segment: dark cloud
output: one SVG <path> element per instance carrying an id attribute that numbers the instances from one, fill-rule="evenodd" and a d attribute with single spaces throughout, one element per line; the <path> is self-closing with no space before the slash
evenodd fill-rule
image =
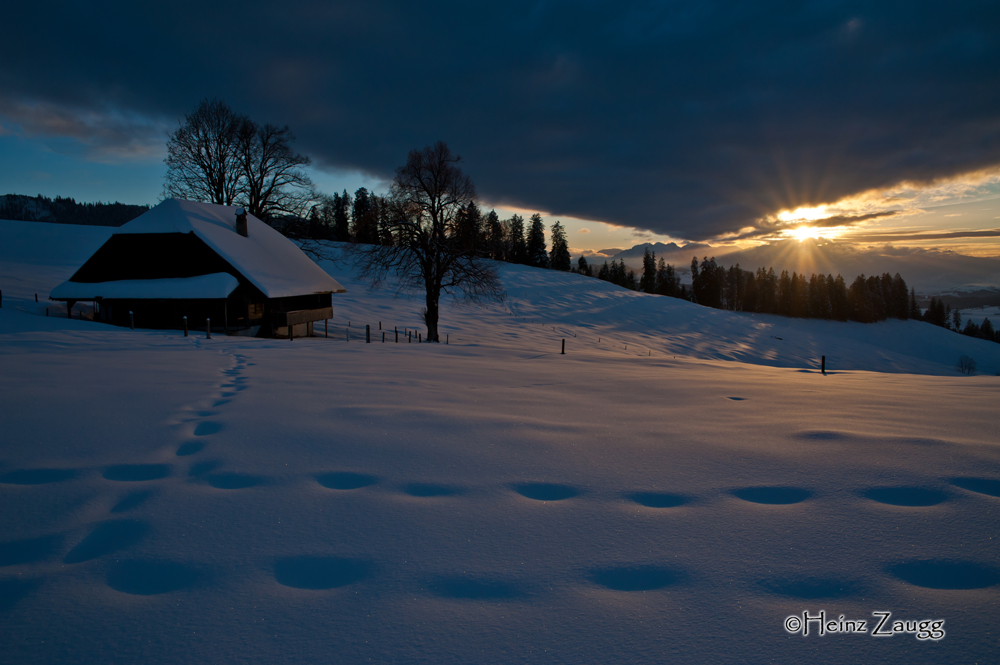
<path id="1" fill-rule="evenodd" d="M 118 2 L 101 3 L 17 3 L 4 8 L 8 30 L 0 44 L 0 96 L 8 106 L 23 100 L 77 109 L 116 109 L 125 115 L 178 118 L 205 96 L 218 96 L 259 119 L 291 124 L 302 148 L 321 166 L 357 168 L 387 178 L 409 150 L 442 138 L 466 158 L 467 169 L 488 202 L 632 226 L 695 240 L 737 231 L 778 209 L 819 203 L 904 180 L 926 181 L 1000 164 L 1000 5 L 994 1 L 957 3 L 903 2 L 604 3 L 594 2 L 417 3 L 369 2 Z"/>

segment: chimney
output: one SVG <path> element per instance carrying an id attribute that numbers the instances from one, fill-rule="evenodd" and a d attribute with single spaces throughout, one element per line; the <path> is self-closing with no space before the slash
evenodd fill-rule
<path id="1" fill-rule="evenodd" d="M 244 237 L 248 237 L 248 229 L 247 214 L 245 209 L 241 207 L 236 209 L 236 230 L 238 234 Z"/>

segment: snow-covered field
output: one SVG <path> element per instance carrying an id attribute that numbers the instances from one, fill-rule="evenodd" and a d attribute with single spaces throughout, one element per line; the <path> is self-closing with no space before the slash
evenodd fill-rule
<path id="1" fill-rule="evenodd" d="M 513 266 L 502 269 L 510 300 L 488 308 L 445 307 L 441 326 L 449 345 L 395 343 L 378 331 L 417 327 L 421 302 L 363 289 L 346 266 L 324 265 L 349 291 L 335 298 L 331 339 L 264 340 L 123 329 L 61 317 L 44 296 L 107 238 L 108 229 L 0 221 L 0 419 L 0 662 L 427 662 L 994 663 L 1000 644 L 1000 417 L 1000 346 L 911 321 L 867 325 L 733 314 L 625 291 L 592 279 Z M 785 617 L 806 612 L 868 621 L 866 634 L 791 635 Z M 870 635 L 882 610 L 901 620 L 943 619 L 946 636 L 938 641 Z M 981 373 L 964 377 L 953 368 L 960 354 L 975 358 Z M 819 355 L 827 355 L 828 375 L 818 373 Z"/>

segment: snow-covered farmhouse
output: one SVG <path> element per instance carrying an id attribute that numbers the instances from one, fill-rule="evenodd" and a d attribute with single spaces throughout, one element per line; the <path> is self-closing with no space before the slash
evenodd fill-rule
<path id="1" fill-rule="evenodd" d="M 66 302 L 69 313 L 77 301 L 95 302 L 95 319 L 117 325 L 129 325 L 132 320 L 136 327 L 180 329 L 186 316 L 191 329 L 204 329 L 208 318 L 212 329 L 233 334 L 282 337 L 312 335 L 313 322 L 332 318 L 332 295 L 346 290 L 313 261 L 300 248 L 265 223 L 235 207 L 168 199 L 118 229 L 68 280 L 51 291 L 50 299 Z"/>

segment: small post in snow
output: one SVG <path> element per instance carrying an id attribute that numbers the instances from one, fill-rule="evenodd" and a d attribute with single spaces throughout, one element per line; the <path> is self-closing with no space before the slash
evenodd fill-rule
<path id="1" fill-rule="evenodd" d="M 449 342 L 450 334 L 446 334 L 446 345 L 450 343 Z"/>
<path id="2" fill-rule="evenodd" d="M 328 325 L 329 319 L 325 319 L 324 326 L 324 337 L 328 339 Z"/>
<path id="3" fill-rule="evenodd" d="M 206 318 L 206 339 L 211 339 L 211 329 L 210 318 Z"/>
<path id="4" fill-rule="evenodd" d="M 134 318 L 133 311 L 129 310 L 130 327 L 133 331 L 135 327 L 134 324 Z"/>
<path id="5" fill-rule="evenodd" d="M 370 325 L 366 323 L 366 343 L 370 343 Z"/>
<path id="6" fill-rule="evenodd" d="M 35 300 L 35 302 L 38 303 L 38 294 L 36 293 L 34 294 Z"/>
<path id="7" fill-rule="evenodd" d="M 347 328 L 345 328 L 345 333 L 346 341 L 349 342 L 349 327 Z"/>
<path id="8" fill-rule="evenodd" d="M 412 343 L 412 338 L 411 331 L 407 331 L 407 343 Z"/>
<path id="9" fill-rule="evenodd" d="M 188 325 L 188 320 L 187 316 L 183 316 L 183 321 L 184 337 L 188 337 L 189 336 Z"/>
<path id="10" fill-rule="evenodd" d="M 565 355 L 565 338 L 563 338 L 562 341 L 562 347 L 561 354 L 564 355 Z"/>
<path id="11" fill-rule="evenodd" d="M 398 343 L 399 341 L 399 336 L 398 327 L 396 327 L 394 328 L 395 332 L 395 343 Z"/>
<path id="12" fill-rule="evenodd" d="M 290 341 L 294 341 L 294 328 L 293 324 L 288 326 L 289 331 L 289 335 Z"/>
<path id="13" fill-rule="evenodd" d="M 379 329 L 381 332 L 382 328 L 382 323 L 383 322 L 379 321 Z"/>
<path id="14" fill-rule="evenodd" d="M 381 331 L 383 332 L 382 337 L 382 342 L 384 345 L 385 341 L 385 331 Z"/>
<path id="15" fill-rule="evenodd" d="M 821 357 L 821 374 L 825 375 L 825 355 L 824 355 L 822 356 Z"/>

